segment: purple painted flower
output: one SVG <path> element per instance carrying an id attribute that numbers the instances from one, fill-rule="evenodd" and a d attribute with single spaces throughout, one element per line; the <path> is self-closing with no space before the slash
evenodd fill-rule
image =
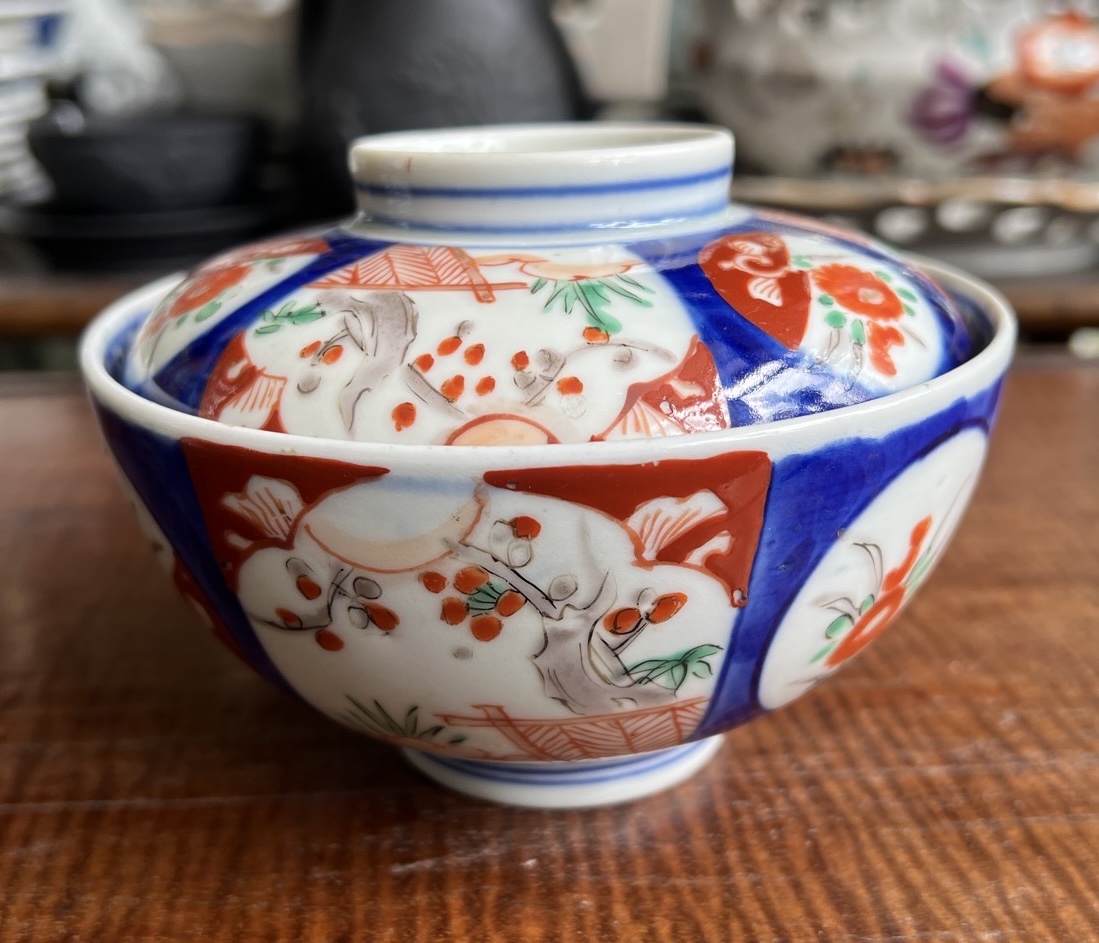
<path id="1" fill-rule="evenodd" d="M 919 92 L 914 101 L 908 119 L 926 137 L 939 145 L 950 145 L 960 140 L 966 132 L 973 113 L 973 88 L 962 68 L 944 58 L 937 64 L 933 81 Z"/>

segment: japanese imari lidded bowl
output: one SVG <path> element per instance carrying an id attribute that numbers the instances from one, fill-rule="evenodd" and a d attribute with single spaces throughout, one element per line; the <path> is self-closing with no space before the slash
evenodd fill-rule
<path id="1" fill-rule="evenodd" d="M 686 778 L 715 752 L 721 731 L 798 697 L 883 632 L 940 556 L 976 485 L 1015 333 L 1010 309 L 990 288 L 943 266 L 914 266 L 874 242 L 806 220 L 728 204 L 733 141 L 721 130 L 683 125 L 576 125 L 469 129 L 378 136 L 355 144 L 351 157 L 361 212 L 351 223 L 252 245 L 133 294 L 105 311 L 85 336 L 81 360 L 103 429 L 147 532 L 164 548 L 178 585 L 210 619 L 218 636 L 256 670 L 339 722 L 399 745 L 425 773 L 459 790 L 508 802 L 552 807 L 630 800 Z"/>

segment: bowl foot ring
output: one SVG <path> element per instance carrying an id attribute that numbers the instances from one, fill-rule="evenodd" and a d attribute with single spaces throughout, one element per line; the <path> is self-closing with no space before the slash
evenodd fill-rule
<path id="1" fill-rule="evenodd" d="M 624 803 L 665 790 L 690 778 L 710 761 L 721 748 L 722 736 L 713 737 L 660 751 L 603 760 L 586 760 L 571 762 L 509 762 L 454 759 L 407 749 L 401 751 L 406 759 L 419 771 L 447 788 L 482 799 L 510 805 L 540 808 L 579 808 Z"/>

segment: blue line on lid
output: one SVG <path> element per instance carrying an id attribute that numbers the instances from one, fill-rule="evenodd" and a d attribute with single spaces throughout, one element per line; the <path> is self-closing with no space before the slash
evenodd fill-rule
<path id="1" fill-rule="evenodd" d="M 679 188 L 716 181 L 731 175 L 731 168 L 728 164 L 717 168 L 690 175 L 615 182 L 611 183 L 518 187 L 422 187 L 399 185 L 381 185 L 356 182 L 356 189 L 369 195 L 383 197 L 417 197 L 467 199 L 488 199 L 509 198 L 532 199 L 571 196 L 589 196 L 612 193 Z"/>
<path id="2" fill-rule="evenodd" d="M 612 234 L 635 235 L 639 229 L 672 224 L 714 215 L 727 208 L 728 200 L 723 198 L 719 201 L 701 206 L 688 212 L 670 216 L 635 217 L 627 220 L 580 220 L 557 224 L 530 223 L 511 226 L 502 224 L 480 225 L 456 223 L 433 223 L 402 219 L 370 213 L 366 214 L 367 222 L 413 231 L 467 233 L 480 234 L 561 233 L 591 231 Z"/>

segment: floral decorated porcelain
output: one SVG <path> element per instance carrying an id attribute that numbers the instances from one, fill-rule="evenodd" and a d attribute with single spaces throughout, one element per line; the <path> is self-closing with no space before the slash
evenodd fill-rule
<path id="1" fill-rule="evenodd" d="M 744 141 L 743 156 L 769 174 L 798 177 L 826 174 L 944 179 L 992 173 L 1037 176 L 1094 174 L 1099 168 L 1099 103 L 1099 24 L 1078 4 L 1057 4 L 1042 0 L 914 0 L 893 4 L 846 0 L 705 0 L 707 17 L 700 94 L 710 117 L 732 128 Z"/>
<path id="2" fill-rule="evenodd" d="M 419 769 L 456 789 L 500 801 L 545 807 L 624 802 L 683 780 L 713 756 L 722 730 L 801 695 L 884 631 L 940 556 L 977 480 L 1013 340 L 1012 313 L 991 290 L 948 269 L 918 270 L 877 244 L 800 219 L 727 205 L 732 143 L 726 132 L 691 126 L 591 125 L 476 129 L 380 136 L 357 143 L 351 156 L 362 213 L 348 225 L 261 243 L 215 259 L 186 278 L 158 282 L 111 307 L 87 333 L 81 359 L 104 432 L 153 541 L 170 548 L 173 577 L 231 649 L 264 676 L 344 725 L 400 746 Z"/>

